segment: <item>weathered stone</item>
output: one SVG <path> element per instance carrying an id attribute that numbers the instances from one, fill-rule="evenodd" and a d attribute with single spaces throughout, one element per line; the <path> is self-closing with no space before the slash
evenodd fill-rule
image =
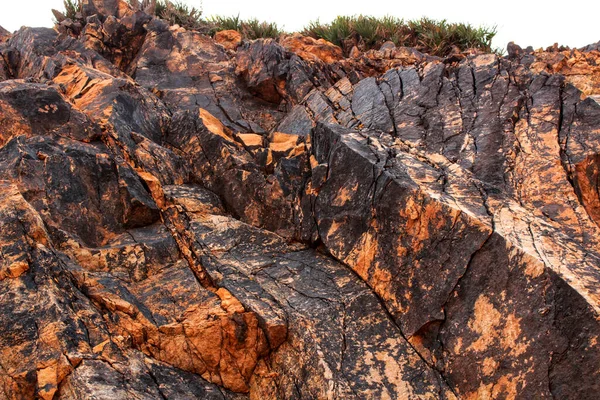
<path id="1" fill-rule="evenodd" d="M 5 80 L 9 78 L 10 76 L 10 74 L 8 66 L 4 60 L 1 56 L 1 53 L 0 55 L 0 82 Z"/>
<path id="2" fill-rule="evenodd" d="M 328 63 L 339 61 L 343 58 L 342 49 L 339 47 L 323 39 L 316 39 L 298 34 L 294 34 L 294 35 L 283 37 L 280 43 L 285 49 L 300 56 L 303 60 L 312 61 L 319 60 Z"/>
<path id="3" fill-rule="evenodd" d="M 12 34 L 1 26 L 0 27 L 0 43 L 7 41 L 12 35 Z"/>
<path id="4" fill-rule="evenodd" d="M 121 18 L 125 17 L 132 12 L 131 7 L 123 0 L 82 0 L 82 11 L 84 18 L 97 14 L 106 17 L 114 17 Z"/>
<path id="5" fill-rule="evenodd" d="M 100 129 L 78 110 L 74 108 L 53 88 L 46 85 L 16 81 L 0 82 L 0 104 L 2 108 L 2 114 L 0 114 L 0 146 L 6 143 L 13 137 L 21 135 L 31 136 L 40 135 L 55 135 L 88 142 L 98 139 L 100 135 Z"/>
<path id="6" fill-rule="evenodd" d="M 243 76 L 249 89 L 263 99 L 272 103 L 279 103 L 284 95 L 284 91 L 285 79 L 288 72 L 289 65 L 286 59 L 287 57 L 284 49 L 272 40 L 258 41 L 245 45 L 238 54 L 237 67 L 236 72 Z"/>
<path id="7" fill-rule="evenodd" d="M 254 134 L 237 134 L 236 138 L 237 137 L 241 142 L 246 149 L 251 151 L 259 149 L 264 147 L 264 139 L 262 135 Z"/>
<path id="8" fill-rule="evenodd" d="M 12 36 L 8 42 L 8 50 L 5 56 L 8 60 L 12 75 L 16 78 L 21 78 L 38 77 L 44 68 L 48 58 L 55 53 L 55 47 L 57 40 L 57 34 L 54 30 L 47 28 L 34 28 L 22 27 L 16 34 Z"/>
<path id="9" fill-rule="evenodd" d="M 306 108 L 302 106 L 294 106 L 277 127 L 277 131 L 285 133 L 300 135 L 305 136 L 309 135 L 313 127 L 314 123 L 307 112 Z"/>
<path id="10" fill-rule="evenodd" d="M 177 114 L 173 118 L 167 139 L 168 143 L 184 155 L 192 167 L 192 181 L 203 185 L 221 196 L 230 212 L 247 222 L 257 225 L 262 225 L 287 237 L 293 236 L 293 209 L 291 203 L 294 193 L 300 190 L 300 182 L 291 188 L 283 185 L 284 176 L 276 177 L 264 170 L 266 166 L 273 172 L 276 160 L 270 154 L 263 160 L 255 160 L 251 153 L 235 140 L 232 132 L 206 110 L 201 109 L 198 114 L 186 112 Z M 294 154 L 299 160 L 301 169 L 304 165 L 301 160 L 305 153 Z"/>
<path id="11" fill-rule="evenodd" d="M 242 35 L 238 31 L 232 30 L 224 30 L 216 33 L 214 38 L 216 42 L 220 44 L 224 47 L 229 50 L 234 50 L 241 44 L 242 40 Z"/>
<path id="12" fill-rule="evenodd" d="M 168 112 L 166 107 L 148 91 L 129 79 L 114 77 L 91 68 L 77 65 L 66 65 L 52 81 L 60 86 L 66 96 L 81 110 L 93 118 L 97 123 L 114 132 L 120 141 L 133 148 L 134 139 L 132 133 L 138 134 L 160 144 L 166 128 L 168 117 Z"/>
<path id="13" fill-rule="evenodd" d="M 453 398 L 452 394 L 436 372 L 430 369 L 410 346 L 399 330 L 389 319 L 373 293 L 355 276 L 338 263 L 313 251 L 288 245 L 277 235 L 251 227 L 223 214 L 223 209 L 201 199 L 210 197 L 199 193 L 198 189 L 169 188 L 171 195 L 181 204 L 188 204 L 185 199 L 193 196 L 199 204 L 186 207 L 193 222 L 192 228 L 198 240 L 206 250 L 205 263 L 213 275 L 240 300 L 256 310 L 264 320 L 270 343 L 279 349 L 267 361 L 258 365 L 251 383 L 251 397 L 256 398 L 286 398 L 296 396 L 303 398 L 387 397 L 394 398 L 408 394 L 426 398 Z M 366 338 L 386 337 L 385 341 L 371 341 Z"/>
<path id="14" fill-rule="evenodd" d="M 379 50 L 382 51 L 387 51 L 392 50 L 396 48 L 396 45 L 391 41 L 385 41 L 381 46 Z"/>
<path id="15" fill-rule="evenodd" d="M 55 139 L 44 136 L 29 139 L 19 136 L 7 143 L 0 152 L 0 163 L 6 177 L 10 177 L 16 181 L 25 197 L 39 212 L 50 217 L 46 222 L 51 228 L 73 235 L 84 243 L 96 246 L 102 246 L 126 229 L 152 224 L 159 219 L 159 210 L 135 173 L 126 165 L 120 165 L 107 153 L 108 149 L 100 144 L 86 144 L 66 139 Z"/>
<path id="16" fill-rule="evenodd" d="M 390 111 L 387 107 L 385 97 L 377 84 L 375 78 L 368 78 L 363 80 L 355 86 L 352 101 L 352 112 L 365 128 L 387 132 L 393 131 L 393 123 L 390 115 Z"/>
<path id="17" fill-rule="evenodd" d="M 131 11 L 127 10 L 127 16 L 118 19 L 114 16 L 110 15 L 103 22 L 98 19 L 87 22 L 81 34 L 82 41 L 86 47 L 95 51 L 105 57 L 117 66 L 120 70 L 127 71 L 137 55 L 144 41 L 146 32 L 145 26 L 152 18 L 148 15 L 139 11 L 134 13 Z M 120 2 L 119 7 L 129 7 L 125 2 Z"/>
<path id="18" fill-rule="evenodd" d="M 112 75 L 123 77 L 118 68 L 98 53 L 85 47 L 84 43 L 71 37 L 64 37 L 64 35 L 57 35 L 56 31 L 46 28 L 30 28 L 24 27 L 14 34 L 7 43 L 7 48 L 2 52 L 7 62 L 9 74 L 12 78 L 33 79 L 44 81 L 54 78 L 66 64 L 76 63 L 83 66 L 87 66 Z"/>
<path id="19" fill-rule="evenodd" d="M 593 398 L 599 387 L 600 243 L 600 114 L 597 46 L 571 50 L 555 46 L 542 52 L 510 45 L 509 56 L 454 52 L 445 60 L 385 42 L 379 51 L 353 49 L 348 59 L 333 44 L 297 35 L 243 42 L 232 32 L 219 33 L 215 39 L 168 23 L 139 10 L 153 4 L 118 0 L 86 0 L 76 20 L 63 19 L 56 30 L 24 28 L 12 36 L 0 30 L 0 398 L 12 399 L 138 399 L 487 398 Z"/>

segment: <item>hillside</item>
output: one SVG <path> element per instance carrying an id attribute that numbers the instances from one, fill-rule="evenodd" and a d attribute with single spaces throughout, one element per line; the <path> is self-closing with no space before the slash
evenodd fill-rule
<path id="1" fill-rule="evenodd" d="M 537 51 L 509 44 L 508 55 L 463 50 L 441 57 L 386 42 L 378 49 L 346 50 L 324 40 L 296 34 L 250 41 L 234 31 L 220 31 L 213 37 L 166 22 L 119 0 L 83 0 L 82 24 L 71 20 L 54 28 L 24 28 L 13 34 L 0 31 L 0 398 L 20 399 L 594 399 L 600 390 L 600 110 L 599 47 Z"/>

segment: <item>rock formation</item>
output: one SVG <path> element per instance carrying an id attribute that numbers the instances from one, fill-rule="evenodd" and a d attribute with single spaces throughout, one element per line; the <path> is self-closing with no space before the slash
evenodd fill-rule
<path id="1" fill-rule="evenodd" d="M 23 28 L 12 35 L 0 29 L 0 392 L 0 399 L 530 399 L 535 398 L 594 399 L 600 391 L 600 124 L 598 48 L 530 52 L 513 45 L 507 58 L 491 54 L 458 54 L 442 59 L 391 45 L 345 58 L 335 45 L 300 36 L 244 41 L 232 31 L 211 38 L 133 10 L 122 0 L 83 0 L 85 25 L 77 29 Z"/>

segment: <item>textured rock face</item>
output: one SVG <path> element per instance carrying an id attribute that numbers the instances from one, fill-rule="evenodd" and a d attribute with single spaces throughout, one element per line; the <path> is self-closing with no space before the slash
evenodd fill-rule
<path id="1" fill-rule="evenodd" d="M 336 46 L 296 35 L 275 40 L 242 41 L 230 32 L 213 39 L 131 10 L 123 1 L 85 0 L 86 24 L 78 35 L 25 27 L 13 35 L 0 31 L 0 397 L 10 399 L 274 399 L 421 398 L 466 399 L 595 398 L 600 388 L 600 202 L 598 186 L 600 155 L 600 106 L 596 101 L 598 52 L 594 46 L 580 51 L 529 52 L 513 46 L 507 58 L 483 54 L 441 59 L 390 46 L 345 58 Z"/>

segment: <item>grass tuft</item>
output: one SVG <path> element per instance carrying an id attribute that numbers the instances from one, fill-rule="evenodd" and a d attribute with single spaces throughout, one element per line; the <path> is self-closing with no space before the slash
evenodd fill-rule
<path id="1" fill-rule="evenodd" d="M 449 23 L 445 20 L 440 21 L 427 18 L 409 21 L 390 16 L 379 18 L 368 16 L 359 15 L 357 16 L 339 16 L 328 24 L 322 24 L 318 20 L 310 23 L 306 26 L 302 33 L 317 39 L 322 38 L 340 46 L 347 55 L 353 46 L 359 46 L 363 50 L 377 48 L 386 41 L 392 41 L 398 46 L 414 47 L 423 52 L 439 56 L 447 56 L 456 48 L 461 51 L 475 49 L 487 52 L 492 52 L 491 42 L 496 33 L 496 27 L 475 27 L 471 25 L 462 23 Z"/>
<path id="2" fill-rule="evenodd" d="M 242 28 L 242 22 L 239 17 L 239 15 L 235 16 L 228 17 L 222 16 L 214 16 L 209 18 L 209 22 L 214 25 L 211 31 L 213 34 L 219 31 L 226 30 L 234 30 L 240 32 Z"/>
<path id="3" fill-rule="evenodd" d="M 240 20 L 239 15 L 230 17 L 220 16 L 213 16 L 207 21 L 212 25 L 211 32 L 213 34 L 219 31 L 228 30 L 235 30 L 241 33 L 244 38 L 252 40 L 262 38 L 278 38 L 284 31 L 275 23 L 264 22 L 254 18 L 246 20 Z"/>
<path id="4" fill-rule="evenodd" d="M 275 38 L 281 35 L 282 31 L 276 23 L 272 23 L 263 21 L 259 21 L 258 19 L 251 19 L 241 22 L 242 28 L 241 32 L 243 36 L 249 39 L 268 38 Z"/>
<path id="5" fill-rule="evenodd" d="M 80 0 L 63 0 L 64 11 L 60 12 L 53 9 L 52 12 L 54 15 L 54 22 L 59 23 L 66 19 L 76 20 L 76 14 L 81 11 L 82 4 Z"/>
<path id="6" fill-rule="evenodd" d="M 155 15 L 167 21 L 172 25 L 176 24 L 187 29 L 197 29 L 203 27 L 205 24 L 201 17 L 202 15 L 202 10 L 191 7 L 180 1 L 175 2 L 168 0 L 157 0 L 155 8 Z"/>

